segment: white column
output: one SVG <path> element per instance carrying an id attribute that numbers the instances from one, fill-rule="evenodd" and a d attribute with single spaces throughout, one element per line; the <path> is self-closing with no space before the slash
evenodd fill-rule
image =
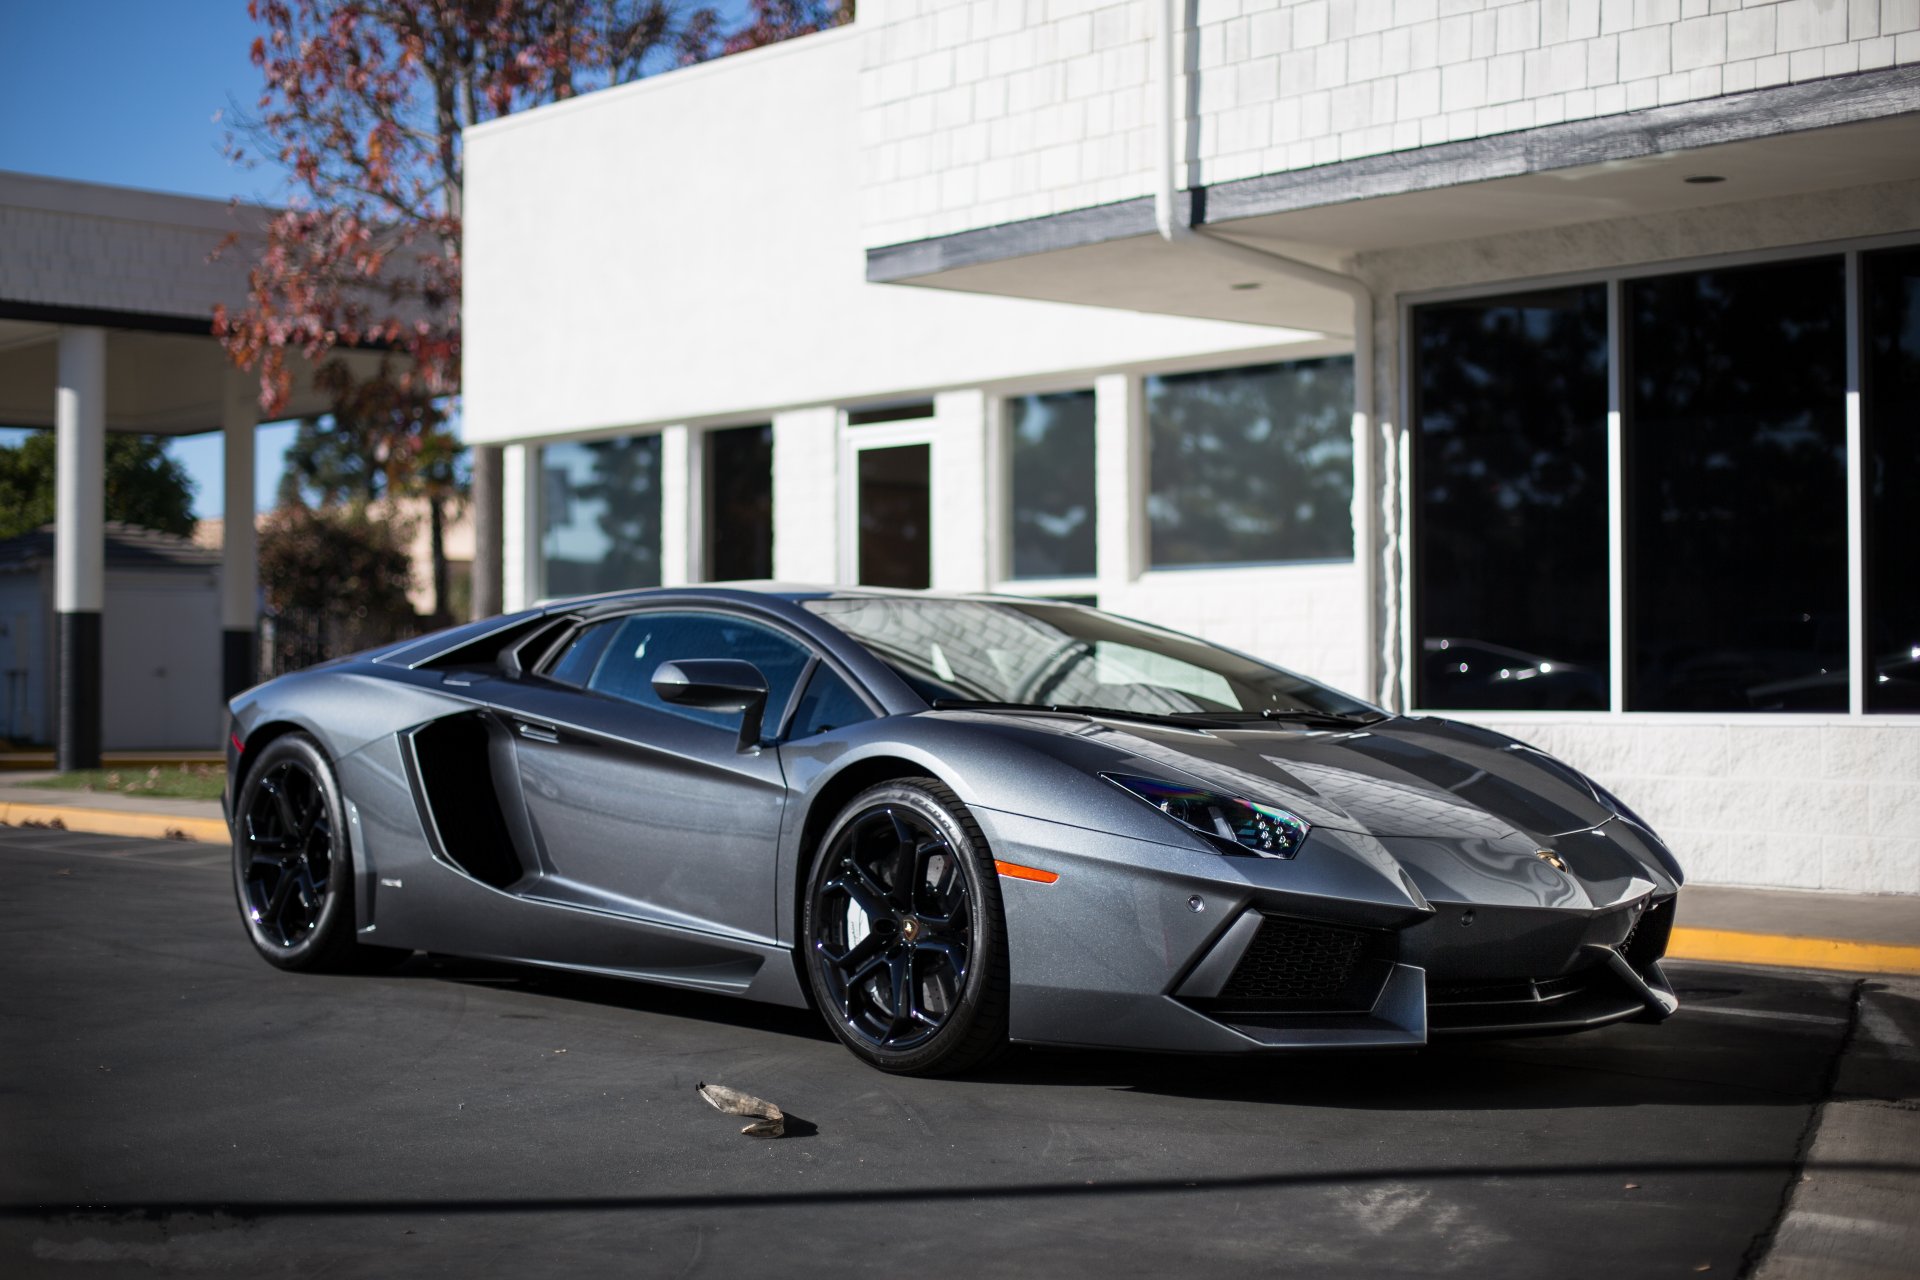
<path id="1" fill-rule="evenodd" d="M 104 600 L 104 465 L 106 332 L 100 328 L 63 328 L 58 339 L 56 401 L 56 503 L 55 578 L 57 699 L 56 762 L 61 771 L 97 767 L 100 759 L 102 719 L 102 611 Z"/>
<path id="2" fill-rule="evenodd" d="M 226 373 L 222 410 L 224 503 L 222 561 L 223 690 L 229 698 L 255 683 L 258 559 L 255 519 L 255 450 L 258 415 L 257 382 L 253 376 L 229 368 Z"/>
<path id="3" fill-rule="evenodd" d="M 501 476 L 502 501 L 501 536 L 502 604 L 505 611 L 512 612 L 529 607 L 538 594 L 538 568 L 532 559 L 538 551 L 539 535 L 536 476 L 531 473 L 537 465 L 537 452 L 533 446 L 512 443 L 502 449 Z"/>
<path id="4" fill-rule="evenodd" d="M 1097 515 L 1096 535 L 1098 588 L 1102 607 L 1123 608 L 1121 601 L 1132 583 L 1147 568 L 1148 532 L 1146 513 L 1148 448 L 1143 385 L 1139 377 L 1125 373 L 1100 376 L 1095 382 L 1096 435 L 1095 456 Z"/>
<path id="5" fill-rule="evenodd" d="M 58 339 L 56 419 L 56 610 L 63 612 L 98 612 L 103 606 L 104 542 L 105 330 L 97 328 L 63 328 Z"/>
<path id="6" fill-rule="evenodd" d="M 839 410 L 828 405 L 776 414 L 773 419 L 774 577 L 785 582 L 829 584 L 840 578 Z"/>
<path id="7" fill-rule="evenodd" d="M 978 389 L 938 393 L 935 398 L 935 434 L 931 455 L 932 588 L 944 590 L 979 591 L 989 588 L 987 528 L 987 396 Z"/>
<path id="8" fill-rule="evenodd" d="M 694 580 L 693 479 L 691 457 L 692 437 L 686 425 L 665 427 L 661 432 L 661 531 L 660 540 L 661 586 L 681 586 Z"/>

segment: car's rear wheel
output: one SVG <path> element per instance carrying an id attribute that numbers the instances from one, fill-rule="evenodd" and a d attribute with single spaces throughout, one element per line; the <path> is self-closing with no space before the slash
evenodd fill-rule
<path id="1" fill-rule="evenodd" d="M 352 870 L 343 805 L 331 766 L 317 744 L 303 733 L 281 736 L 266 747 L 241 784 L 233 824 L 234 886 L 243 921 L 253 946 L 268 962 L 285 969 L 312 971 L 373 969 L 399 962 L 408 952 L 359 944 L 355 937 Z"/>
<path id="2" fill-rule="evenodd" d="M 931 778 L 897 780 L 871 788 L 849 803 L 826 834 L 809 875 L 801 927 L 806 967 L 813 994 L 832 1030 L 856 1055 L 882 1070 L 904 1074 L 954 1074 L 982 1065 L 1006 1045 L 1008 968 L 1002 907 L 988 846 L 973 817 L 950 790 Z"/>

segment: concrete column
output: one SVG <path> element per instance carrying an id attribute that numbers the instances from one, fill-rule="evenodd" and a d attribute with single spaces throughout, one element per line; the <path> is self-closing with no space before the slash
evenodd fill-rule
<path id="1" fill-rule="evenodd" d="M 256 378 L 237 370 L 228 370 L 223 406 L 223 472 L 224 504 L 222 558 L 223 697 L 230 698 L 253 685 L 257 678 L 258 550 L 255 523 L 255 447 L 259 413 Z"/>
<path id="2" fill-rule="evenodd" d="M 785 582 L 826 584 L 838 581 L 842 516 L 839 493 L 839 410 L 830 406 L 775 414 L 773 423 L 774 577 Z"/>
<path id="3" fill-rule="evenodd" d="M 987 460 L 988 398 L 981 390 L 942 392 L 935 396 L 935 436 L 931 453 L 932 587 L 943 590 L 976 591 L 988 589 L 987 486 Z"/>
<path id="4" fill-rule="evenodd" d="M 539 550 L 538 477 L 532 473 L 538 465 L 538 452 L 534 447 L 517 444 L 501 448 L 502 518 L 500 528 L 503 609 L 510 612 L 527 608 L 539 594 L 538 565 L 533 561 Z"/>
<path id="5" fill-rule="evenodd" d="M 58 341 L 56 405 L 56 538 L 55 593 L 58 688 L 56 734 L 56 765 L 61 771 L 99 767 L 102 726 L 102 616 L 104 589 L 104 468 L 106 333 L 102 328 L 62 328 Z"/>
<path id="6" fill-rule="evenodd" d="M 681 586 L 695 580 L 697 554 L 694 544 L 693 514 L 695 506 L 693 487 L 695 467 L 691 455 L 695 441 L 685 425 L 665 427 L 661 433 L 661 491 L 660 580 L 662 586 Z"/>
<path id="7" fill-rule="evenodd" d="M 1097 515 L 1096 534 L 1098 591 L 1102 607 L 1121 609 L 1123 597 L 1147 566 L 1148 530 L 1146 509 L 1148 445 L 1142 381 L 1130 373 L 1099 376 L 1095 382 L 1096 433 L 1095 454 Z"/>
<path id="8" fill-rule="evenodd" d="M 470 454 L 472 489 L 470 498 L 474 538 L 474 556 L 472 564 L 472 611 L 476 619 L 503 612 L 503 451 L 500 446 L 474 445 Z"/>

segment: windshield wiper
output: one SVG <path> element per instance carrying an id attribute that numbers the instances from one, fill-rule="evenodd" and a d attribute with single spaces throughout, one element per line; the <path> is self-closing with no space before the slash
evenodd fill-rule
<path id="1" fill-rule="evenodd" d="M 1244 723 L 1254 721 L 1268 722 L 1272 721 L 1291 722 L 1350 729 L 1377 724 L 1390 717 L 1382 714 L 1346 713 L 1299 708 L 1284 709 L 1271 707 L 1256 711 L 1199 713 L 1213 719 Z"/>
<path id="2" fill-rule="evenodd" d="M 1218 720 L 1223 717 L 1215 713 L 1148 712 L 1112 707 L 1076 704 L 1006 701 L 975 699 L 940 698 L 931 701 L 930 706 L 936 710 L 1032 711 L 1128 719 L 1152 723 L 1194 723 Z"/>

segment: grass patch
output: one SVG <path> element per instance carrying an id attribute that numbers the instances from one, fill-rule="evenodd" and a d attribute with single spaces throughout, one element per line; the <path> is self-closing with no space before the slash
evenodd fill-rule
<path id="1" fill-rule="evenodd" d="M 177 766 L 111 770 L 104 769 L 71 771 L 36 782 L 33 786 L 88 792 L 203 800 L 218 800 L 224 786 L 224 768 L 211 764 L 182 764 Z"/>

